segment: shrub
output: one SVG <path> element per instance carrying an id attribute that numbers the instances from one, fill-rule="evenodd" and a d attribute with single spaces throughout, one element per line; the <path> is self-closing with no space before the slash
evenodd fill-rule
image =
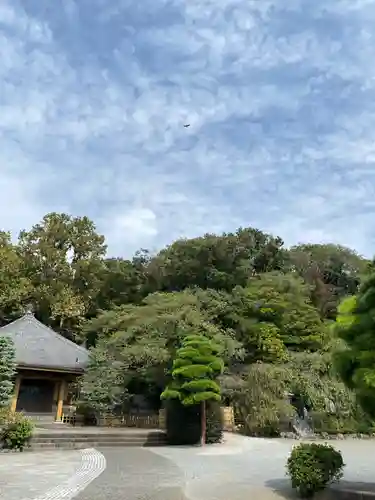
<path id="1" fill-rule="evenodd" d="M 294 447 L 287 461 L 287 473 L 291 479 L 292 487 L 298 491 L 299 495 L 303 498 L 310 498 L 316 493 L 325 489 L 328 484 L 341 478 L 344 465 L 341 453 L 333 448 L 332 446 L 312 443 L 303 443 Z"/>
<path id="2" fill-rule="evenodd" d="M 290 421 L 294 415 L 294 409 L 285 396 L 287 389 L 285 381 L 286 376 L 281 366 L 256 363 L 250 367 L 240 387 L 236 392 L 233 397 L 235 404 L 236 420 L 243 425 L 243 433 L 247 435 L 262 437 L 278 437 L 285 426 L 285 423 Z"/>
<path id="3" fill-rule="evenodd" d="M 11 417 L 11 413 L 9 408 L 7 407 L 0 407 L 0 429 L 4 427 L 9 421 Z"/>
<path id="4" fill-rule="evenodd" d="M 312 412 L 311 415 L 314 432 L 319 433 L 326 433 L 332 435 L 339 434 L 372 434 L 374 431 L 374 423 L 365 416 L 354 416 L 342 417 L 340 418 L 335 415 L 329 415 L 316 412 Z"/>
<path id="5" fill-rule="evenodd" d="M 208 444 L 221 443 L 223 436 L 223 417 L 222 410 L 219 403 L 213 402 L 207 402 L 206 407 L 206 443 Z"/>
<path id="6" fill-rule="evenodd" d="M 14 377 L 16 372 L 15 353 L 14 345 L 11 339 L 4 336 L 0 336 L 0 407 L 7 407 L 11 400 L 14 388 Z"/>
<path id="7" fill-rule="evenodd" d="M 28 445 L 33 433 L 33 429 L 34 427 L 32 421 L 20 413 L 9 414 L 8 419 L 4 423 L 1 430 L 0 437 L 3 448 L 22 451 Z"/>

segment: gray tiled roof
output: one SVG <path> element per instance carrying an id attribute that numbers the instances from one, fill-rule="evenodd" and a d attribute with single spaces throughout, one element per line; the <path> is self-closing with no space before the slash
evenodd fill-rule
<path id="1" fill-rule="evenodd" d="M 87 364 L 89 356 L 88 350 L 63 337 L 36 319 L 31 312 L 13 322 L 5 326 L 0 328 L 0 335 L 5 335 L 11 337 L 14 343 L 16 352 L 16 361 L 18 365 L 23 366 L 57 369 L 70 371 L 80 371 L 84 369 Z"/>

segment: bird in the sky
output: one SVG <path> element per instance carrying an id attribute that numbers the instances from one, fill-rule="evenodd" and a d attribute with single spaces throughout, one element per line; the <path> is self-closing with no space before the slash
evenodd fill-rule
<path id="1" fill-rule="evenodd" d="M 184 124 L 184 128 L 186 128 L 190 127 L 190 124 Z"/>

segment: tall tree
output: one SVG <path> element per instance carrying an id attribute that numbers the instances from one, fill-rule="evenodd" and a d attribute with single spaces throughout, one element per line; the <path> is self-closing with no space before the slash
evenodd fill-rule
<path id="1" fill-rule="evenodd" d="M 95 300 L 100 288 L 100 273 L 103 264 L 102 259 L 105 254 L 106 248 L 103 236 L 97 234 L 94 224 L 86 217 L 72 217 L 66 214 L 50 213 L 43 218 L 42 222 L 32 227 L 30 231 L 21 231 L 18 244 L 19 252 L 23 260 L 25 273 L 28 279 L 32 282 L 34 291 L 33 299 L 37 315 L 43 322 L 56 328 L 65 335 L 75 334 L 79 332 L 79 325 L 84 316 L 96 313 Z"/>
<path id="2" fill-rule="evenodd" d="M 110 412 L 120 405 L 123 405 L 127 399 L 127 391 L 124 378 L 125 374 L 125 367 L 118 361 L 114 355 L 100 347 L 92 350 L 91 353 L 89 364 L 80 382 L 80 403 L 84 405 L 94 412 L 97 419 L 100 419 L 106 413 Z"/>
<path id="3" fill-rule="evenodd" d="M 103 310 L 130 303 L 139 303 L 143 296 L 143 287 L 145 283 L 144 271 L 141 264 L 120 258 L 110 258 L 104 260 L 102 269 L 100 273 L 100 286 L 96 301 L 97 301 L 97 308 Z"/>
<path id="4" fill-rule="evenodd" d="M 206 441 L 206 401 L 221 401 L 221 390 L 218 381 L 218 377 L 223 373 L 224 365 L 222 358 L 220 356 L 220 347 L 216 345 L 209 339 L 202 335 L 188 335 L 183 341 L 181 346 L 176 353 L 171 372 L 172 380 L 160 397 L 163 399 L 177 399 L 185 406 L 201 405 L 201 444 L 204 445 Z"/>
<path id="5" fill-rule="evenodd" d="M 14 319 L 22 314 L 25 305 L 29 300 L 32 293 L 32 285 L 29 279 L 25 276 L 23 271 L 22 260 L 15 247 L 11 242 L 9 233 L 0 232 L 0 326 Z"/>
<path id="6" fill-rule="evenodd" d="M 369 261 L 350 249 L 339 245 L 329 244 L 305 244 L 297 246 L 291 248 L 286 259 L 286 266 L 291 271 L 297 272 L 305 281 L 311 285 L 311 297 L 314 304 L 318 309 L 323 317 L 335 319 L 338 304 L 343 297 L 356 293 L 362 276 L 367 273 L 369 265 Z"/>

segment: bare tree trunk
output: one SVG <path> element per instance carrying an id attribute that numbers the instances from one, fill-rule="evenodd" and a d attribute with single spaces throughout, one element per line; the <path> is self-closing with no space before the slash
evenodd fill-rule
<path id="1" fill-rule="evenodd" d="M 202 401 L 201 416 L 201 446 L 204 446 L 206 443 L 206 402 L 204 401 Z"/>

